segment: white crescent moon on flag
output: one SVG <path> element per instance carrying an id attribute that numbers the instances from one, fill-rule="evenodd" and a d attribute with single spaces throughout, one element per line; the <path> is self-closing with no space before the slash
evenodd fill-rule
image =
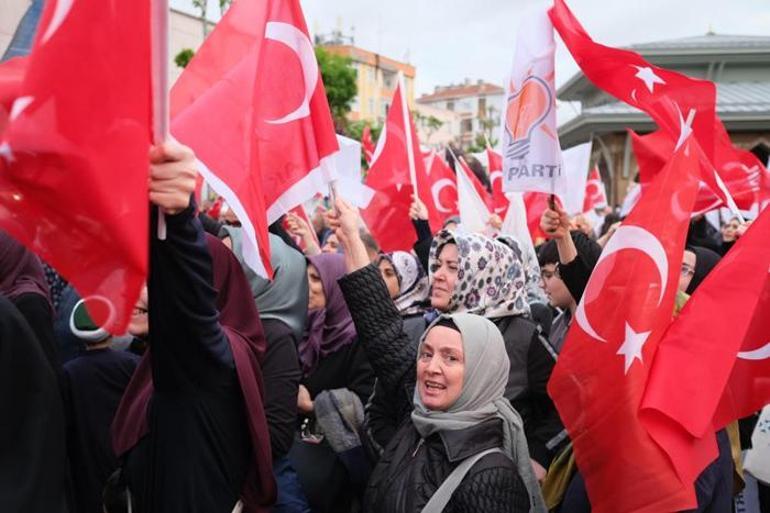
<path id="1" fill-rule="evenodd" d="M 662 302 L 668 277 L 668 262 L 665 250 L 659 240 L 647 230 L 637 226 L 620 226 L 606 246 L 596 264 L 595 269 L 599 267 L 600 263 L 613 254 L 625 249 L 635 249 L 647 255 L 655 262 L 661 285 L 660 294 L 658 300 L 658 306 Z M 584 331 L 599 341 L 606 342 L 604 338 L 598 335 L 588 320 L 585 310 L 584 302 L 588 294 L 588 289 L 591 285 L 590 279 L 583 298 L 578 305 L 575 314 L 576 322 Z"/>
<path id="2" fill-rule="evenodd" d="M 503 175 L 501 171 L 495 171 L 490 174 L 490 184 L 493 189 L 494 189 L 494 184 L 496 179 L 502 180 L 503 179 Z"/>
<path id="3" fill-rule="evenodd" d="M 282 43 L 290 48 L 298 56 L 303 72 L 305 91 L 304 98 L 299 106 L 293 111 L 278 119 L 266 120 L 267 123 L 276 124 L 283 124 L 307 117 L 310 113 L 310 101 L 315 91 L 319 77 L 319 71 L 313 45 L 303 32 L 293 25 L 281 22 L 267 22 L 265 32 L 265 38 Z"/>
<path id="4" fill-rule="evenodd" d="M 440 201 L 440 192 L 446 187 L 454 187 L 456 190 L 456 186 L 451 179 L 446 178 L 442 178 L 432 185 L 431 190 L 433 201 L 438 211 L 444 213 L 451 213 L 452 210 L 443 206 Z"/>
<path id="5" fill-rule="evenodd" d="M 16 119 L 34 100 L 33 96 L 24 96 L 16 99 L 12 105 L 10 114 L 9 119 L 12 121 Z"/>
<path id="6" fill-rule="evenodd" d="M 73 5 L 74 0 L 56 0 L 56 3 L 52 17 L 41 40 L 41 44 L 46 43 L 53 35 L 57 31 L 68 15 Z"/>
<path id="7" fill-rule="evenodd" d="M 762 360 L 770 358 L 770 341 L 765 346 L 751 351 L 739 352 L 737 356 L 742 359 L 755 361 Z"/>

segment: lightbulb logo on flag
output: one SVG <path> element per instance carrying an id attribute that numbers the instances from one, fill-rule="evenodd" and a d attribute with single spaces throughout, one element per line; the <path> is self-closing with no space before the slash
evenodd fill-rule
<path id="1" fill-rule="evenodd" d="M 547 83 L 539 77 L 532 75 L 531 68 L 528 75 L 519 88 L 512 80 L 509 86 L 509 96 L 507 102 L 505 121 L 506 134 L 509 139 L 505 149 L 506 155 L 516 159 L 521 159 L 529 153 L 530 141 L 535 129 L 540 127 L 548 137 L 555 138 L 554 134 L 543 123 L 552 109 L 553 103 L 553 95 Z"/>
<path id="2" fill-rule="evenodd" d="M 508 192 L 538 191 L 563 196 L 566 191 L 566 181 L 556 127 L 554 71 L 554 54 L 555 48 L 553 27 L 545 9 L 538 9 L 525 17 L 519 28 L 516 53 L 510 76 L 505 114 L 501 122 L 503 165 L 503 191 Z"/>

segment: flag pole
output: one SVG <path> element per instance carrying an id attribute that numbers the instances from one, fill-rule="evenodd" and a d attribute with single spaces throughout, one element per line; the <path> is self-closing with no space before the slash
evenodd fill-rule
<path id="1" fill-rule="evenodd" d="M 169 137 L 168 64 L 168 51 L 169 46 L 168 29 L 169 5 L 167 0 L 152 0 L 151 30 L 152 64 L 153 128 L 153 143 L 157 145 L 166 142 Z M 164 213 L 159 209 L 158 216 L 157 235 L 159 240 L 166 240 L 166 222 Z"/>
<path id="2" fill-rule="evenodd" d="M 414 151 L 414 141 L 412 140 L 411 121 L 409 114 L 407 102 L 407 98 L 404 79 L 403 72 L 399 71 L 398 78 L 399 87 L 401 95 L 402 113 L 404 125 L 408 161 L 409 167 L 410 179 L 413 189 L 414 198 L 419 201 L 416 172 L 415 156 Z"/>

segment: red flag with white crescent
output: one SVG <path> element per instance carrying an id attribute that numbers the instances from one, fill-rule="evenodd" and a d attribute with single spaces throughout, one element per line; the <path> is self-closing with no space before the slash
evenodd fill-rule
<path id="1" fill-rule="evenodd" d="M 193 148 L 202 164 L 202 171 L 209 185 L 221 195 L 235 212 L 244 228 L 244 260 L 260 275 L 270 275 L 270 256 L 267 226 L 292 208 L 311 198 L 337 176 L 333 158 L 339 147 L 314 50 L 298 0 L 239 0 L 230 8 L 181 75 L 171 91 L 172 132 L 177 139 Z"/>
<path id="2" fill-rule="evenodd" d="M 496 152 L 491 148 L 487 146 L 486 150 L 488 162 L 488 168 L 489 178 L 492 189 L 492 206 L 495 213 L 504 218 L 507 212 L 509 201 L 503 190 L 503 159 L 502 155 Z"/>
<path id="3" fill-rule="evenodd" d="M 588 212 L 598 208 L 607 206 L 607 200 L 606 191 L 598 167 L 595 166 L 590 172 L 586 184 L 584 202 L 582 212 Z"/>
<path id="4" fill-rule="evenodd" d="M 363 154 L 367 165 L 371 164 L 372 159 L 374 154 L 375 147 L 372 140 L 371 131 L 369 124 L 365 125 L 363 130 L 361 142 Z"/>
<path id="5" fill-rule="evenodd" d="M 767 249 L 767 242 L 770 238 L 770 213 L 763 213 L 699 286 L 662 338 L 652 366 L 642 405 L 644 413 L 654 412 L 660 415 L 644 416 L 644 422 L 653 437 L 661 441 L 673 461 L 677 462 L 692 476 L 696 476 L 705 468 L 694 463 L 687 453 L 689 446 L 705 436 L 710 436 L 730 422 L 751 414 L 770 401 L 770 386 L 767 381 L 770 371 L 770 253 Z M 673 422 L 682 427 L 684 443 L 670 443 L 666 439 Z M 718 318 L 726 318 L 731 322 L 713 322 Z"/>
<path id="6" fill-rule="evenodd" d="M 458 194 L 455 174 L 449 166 L 438 153 L 433 150 L 425 161 L 425 166 L 427 170 L 428 184 L 431 192 L 427 195 L 421 195 L 422 200 L 428 207 L 429 211 L 434 210 L 438 215 L 441 223 L 449 217 L 459 215 L 458 206 Z"/>
<path id="7" fill-rule="evenodd" d="M 370 231 L 384 251 L 404 250 L 409 252 L 416 240 L 416 234 L 409 215 L 409 211 L 414 191 L 412 184 L 412 168 L 417 182 L 417 194 L 425 204 L 431 195 L 424 159 L 419 151 L 419 142 L 413 121 L 409 111 L 402 81 L 398 81 L 385 124 L 381 132 L 365 184 L 376 191 L 368 206 L 361 210 L 361 214 Z M 440 229 L 441 221 L 436 212 L 429 209 L 431 226 L 435 230 Z"/>
<path id="8" fill-rule="evenodd" d="M 5 105 L 14 96 L 0 143 L 0 227 L 56 268 L 84 296 L 102 296 L 112 306 L 93 320 L 115 333 L 123 332 L 148 271 L 148 150 L 150 142 L 151 85 L 150 66 L 150 3 L 146 0 L 131 2 L 92 2 L 56 0 L 46 2 L 30 56 L 3 63 L 0 75 L 0 101 Z"/>
<path id="9" fill-rule="evenodd" d="M 673 463 L 640 422 L 638 411 L 659 341 L 671 320 L 686 236 L 697 187 L 697 157 L 687 140 L 660 174 L 605 247 L 589 280 L 549 383 L 548 388 L 572 441 L 577 464 L 584 478 L 594 513 L 655 513 L 688 509 L 696 505 L 692 481 L 683 481 Z M 715 440 L 707 450 L 716 454 Z M 691 455 L 700 460 L 700 451 Z M 624 457 L 607 457 L 620 454 Z"/>

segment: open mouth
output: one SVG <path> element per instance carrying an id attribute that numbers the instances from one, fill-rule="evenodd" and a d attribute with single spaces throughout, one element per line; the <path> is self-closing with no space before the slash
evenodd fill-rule
<path id="1" fill-rule="evenodd" d="M 132 314 L 135 316 L 146 315 L 147 315 L 148 310 L 145 308 L 138 307 L 134 307 Z"/>
<path id="2" fill-rule="evenodd" d="M 446 388 L 447 387 L 439 383 L 431 381 L 425 381 L 424 384 L 425 388 L 429 390 L 445 390 Z"/>

